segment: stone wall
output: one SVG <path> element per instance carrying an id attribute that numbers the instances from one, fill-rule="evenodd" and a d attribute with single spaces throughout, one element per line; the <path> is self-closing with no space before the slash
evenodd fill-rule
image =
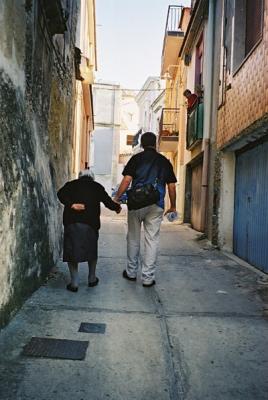
<path id="1" fill-rule="evenodd" d="M 74 44 L 77 14 L 77 1 L 54 1 L 58 8 L 54 10 L 54 19 L 49 21 L 46 8 L 49 2 L 45 0 L 1 0 L 0 5 L 0 181 L 0 233 L 1 237 L 0 258 L 0 326 L 3 326 L 31 292 L 37 288 L 58 259 L 60 254 L 61 228 L 61 207 L 57 202 L 56 191 L 70 176 L 73 107 L 75 83 L 74 68 Z"/>

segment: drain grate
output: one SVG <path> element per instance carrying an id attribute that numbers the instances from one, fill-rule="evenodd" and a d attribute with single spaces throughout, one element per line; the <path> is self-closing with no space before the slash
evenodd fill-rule
<path id="1" fill-rule="evenodd" d="M 34 357 L 41 357 L 59 359 L 84 360 L 89 343 L 88 341 L 79 341 L 60 339 L 45 338 L 33 337 L 28 344 L 25 345 L 23 349 L 22 355 Z"/>
<path id="2" fill-rule="evenodd" d="M 95 333 L 104 334 L 106 329 L 106 324 L 100 323 L 81 323 L 79 330 L 79 332 L 90 333 Z"/>

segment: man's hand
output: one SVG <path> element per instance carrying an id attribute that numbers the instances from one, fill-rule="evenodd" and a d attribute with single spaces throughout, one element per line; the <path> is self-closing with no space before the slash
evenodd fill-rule
<path id="1" fill-rule="evenodd" d="M 116 195 L 114 198 L 112 198 L 113 201 L 118 204 L 121 204 L 118 198 L 117 197 Z"/>
<path id="2" fill-rule="evenodd" d="M 168 186 L 168 190 L 170 202 L 170 208 L 163 214 L 165 215 L 171 212 L 176 212 L 176 188 L 175 183 L 169 183 Z"/>
<path id="3" fill-rule="evenodd" d="M 85 205 L 81 203 L 74 203 L 73 205 L 72 203 L 71 209 L 75 210 L 76 211 L 80 212 L 85 210 Z"/>
<path id="4" fill-rule="evenodd" d="M 176 208 L 174 207 L 170 207 L 166 212 L 165 210 L 164 216 L 172 212 L 176 212 Z"/>
<path id="5" fill-rule="evenodd" d="M 119 200 L 122 195 L 128 188 L 132 180 L 132 177 L 127 175 L 126 177 L 125 175 L 121 182 L 119 186 L 118 190 L 114 198 L 113 199 L 114 202 L 119 203 L 121 202 Z"/>

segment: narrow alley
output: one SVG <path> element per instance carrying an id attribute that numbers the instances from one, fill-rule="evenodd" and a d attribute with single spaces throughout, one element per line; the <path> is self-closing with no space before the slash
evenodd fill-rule
<path id="1" fill-rule="evenodd" d="M 6 328 L 2 330 L 0 338 L 0 400 L 48 400 L 52 399 L 103 400 L 169 400 L 181 399 L 196 400 L 262 400 L 267 399 L 268 387 L 267 363 L 268 359 L 267 339 L 268 335 L 268 325 L 265 316 L 265 295 L 268 291 L 257 284 L 258 274 L 255 270 L 242 266 L 201 240 L 199 234 L 186 225 L 176 225 L 166 222 L 162 225 L 156 284 L 153 288 L 144 288 L 139 279 L 133 283 L 122 279 L 122 272 L 126 264 L 126 225 L 125 212 L 119 215 L 105 211 L 102 222 L 97 273 L 101 284 L 89 289 L 86 284 L 87 267 L 80 265 L 80 285 L 78 293 L 69 293 L 65 288 L 68 277 L 66 264 L 60 263 L 57 271 L 28 300 Z M 79 361 L 29 357 L 22 355 L 23 348 L 34 337 L 89 341 L 85 359 Z M 81 322 L 105 324 L 105 330 L 100 333 L 78 333 Z"/>

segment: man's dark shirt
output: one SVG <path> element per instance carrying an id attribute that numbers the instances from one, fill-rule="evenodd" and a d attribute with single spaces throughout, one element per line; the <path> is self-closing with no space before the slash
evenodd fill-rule
<path id="1" fill-rule="evenodd" d="M 132 187 L 135 187 L 143 185 L 147 183 L 151 183 L 154 184 L 157 180 L 157 187 L 160 193 L 160 200 L 157 204 L 162 208 L 164 208 L 164 200 L 165 194 L 166 184 L 173 183 L 177 182 L 173 169 L 172 165 L 168 159 L 159 153 L 153 148 L 147 148 L 142 152 L 137 154 L 132 157 L 124 168 L 123 173 L 124 176 L 128 175 L 133 178 Z"/>
<path id="2" fill-rule="evenodd" d="M 112 200 L 105 190 L 103 186 L 88 177 L 82 177 L 82 178 L 68 182 L 59 190 L 57 194 L 60 201 L 64 205 L 63 222 L 64 226 L 74 223 L 84 223 L 90 225 L 93 229 L 98 230 L 100 227 L 100 204 L 101 202 L 108 208 L 114 211 L 119 210 L 120 206 Z M 76 211 L 70 208 L 73 203 L 80 203 L 85 205 L 85 211 Z"/>

